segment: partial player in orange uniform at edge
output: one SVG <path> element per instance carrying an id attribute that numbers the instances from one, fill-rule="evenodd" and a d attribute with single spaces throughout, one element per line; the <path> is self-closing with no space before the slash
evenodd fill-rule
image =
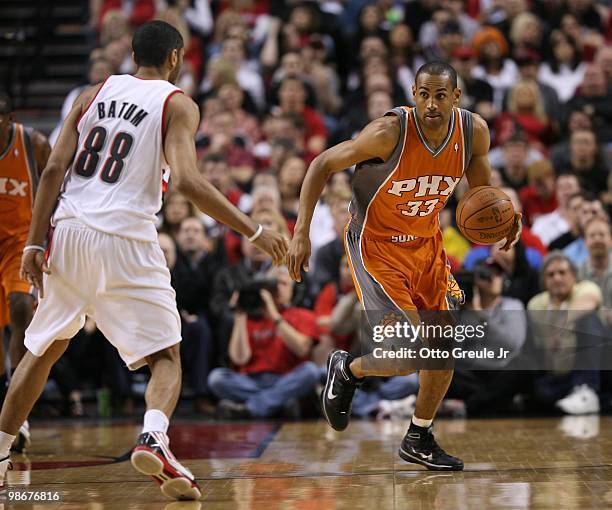
<path id="1" fill-rule="evenodd" d="M 5 94 L 0 92 L 0 340 L 3 338 L 4 328 L 10 324 L 11 332 L 9 347 L 10 366 L 14 369 L 25 353 L 24 340 L 25 331 L 32 318 L 34 302 L 30 283 L 20 278 L 20 269 L 22 253 L 26 242 L 32 217 L 32 208 L 40 172 L 45 166 L 51 150 L 46 138 L 40 133 L 13 121 L 11 99 Z M 27 420 L 22 426 L 14 446 L 15 450 L 22 451 L 29 445 L 30 437 Z M 0 342 L 0 402 L 4 400 L 7 380 L 5 369 L 3 344 Z"/>
<path id="2" fill-rule="evenodd" d="M 388 311 L 394 316 L 410 316 L 423 311 L 448 310 L 447 292 L 450 276 L 438 221 L 438 214 L 465 173 L 470 187 L 490 185 L 490 165 L 487 157 L 490 141 L 487 125 L 480 116 L 458 108 L 461 94 L 455 70 L 446 63 L 432 62 L 421 67 L 417 73 L 413 90 L 416 108 L 398 107 L 368 124 L 356 139 L 343 142 L 323 152 L 311 164 L 302 187 L 299 214 L 288 255 L 288 267 L 293 278 L 299 282 L 302 267 L 307 271 L 310 254 L 309 229 L 315 205 L 330 174 L 358 165 L 352 180 L 353 196 L 350 208 L 351 218 L 346 228 L 345 245 L 355 283 L 363 308 L 367 311 Z M 432 433 L 432 421 L 452 379 L 452 370 L 419 370 L 420 390 L 411 424 L 402 442 L 399 453 L 404 460 L 422 465 L 432 470 L 462 470 L 462 460 L 445 453 L 437 444 Z M 324 415 L 335 430 L 344 430 L 348 425 L 354 391 L 366 376 L 397 376 L 397 368 L 369 368 L 364 357 L 355 358 L 343 350 L 335 350 L 328 357 L 327 381 L 322 397 Z M 517 214 L 504 248 L 509 249 L 520 237 L 521 215 Z"/>

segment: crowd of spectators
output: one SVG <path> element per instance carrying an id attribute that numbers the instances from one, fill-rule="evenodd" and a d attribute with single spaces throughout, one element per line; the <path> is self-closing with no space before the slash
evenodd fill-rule
<path id="1" fill-rule="evenodd" d="M 612 10 L 608 2 L 591 0 L 325 0 L 305 2 L 269 0 L 91 0 L 91 28 L 98 44 L 91 54 L 86 84 L 99 82 L 110 74 L 134 72 L 130 45 L 133 28 L 155 17 L 175 25 L 185 39 L 185 63 L 177 84 L 200 105 L 201 122 L 196 139 L 199 170 L 235 205 L 265 226 L 290 235 L 296 221 L 300 188 L 310 162 L 327 147 L 355 136 L 366 124 L 396 105 L 413 105 L 411 89 L 418 66 L 434 58 L 448 61 L 458 72 L 462 106 L 483 116 L 491 130 L 492 184 L 503 188 L 523 215 L 524 229 L 521 241 L 507 253 L 494 246 L 472 246 L 454 226 L 454 207 L 466 188 L 463 182 L 440 217 L 447 256 L 467 299 L 465 307 L 497 323 L 496 338 L 503 346 L 513 346 L 517 368 L 528 347 L 553 352 L 560 344 L 576 348 L 593 340 L 576 334 L 556 335 L 528 327 L 527 312 L 578 308 L 572 323 L 610 338 L 612 297 L 612 242 L 609 231 L 612 200 Z M 316 208 L 311 231 L 312 253 L 309 273 L 302 284 L 293 284 L 284 270 L 272 267 L 269 257 L 213 219 L 202 214 L 170 188 L 159 216 L 160 243 L 168 261 L 183 323 L 185 382 L 199 412 L 217 411 L 224 417 L 265 417 L 300 414 L 304 398 L 315 393 L 328 352 L 335 347 L 354 350 L 360 308 L 342 246 L 350 193 L 351 168 L 332 176 Z M 596 412 L 610 406 L 610 387 L 603 372 L 583 370 L 585 365 L 553 361 L 549 371 L 500 370 L 500 365 L 458 371 L 449 393 L 469 416 L 519 408 L 517 394 L 568 413 Z M 415 375 L 374 382 L 356 395 L 355 414 L 386 416 L 413 406 L 419 378 Z M 106 377 L 94 381 L 111 387 L 115 399 L 130 399 L 130 374 L 105 351 Z M 59 376 L 73 404 L 84 378 Z M 95 325 L 82 333 L 94 347 Z M 84 82 L 66 98 L 65 114 Z"/>

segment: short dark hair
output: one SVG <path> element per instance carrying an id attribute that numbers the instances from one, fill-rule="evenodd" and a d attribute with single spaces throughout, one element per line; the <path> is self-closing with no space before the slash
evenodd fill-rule
<path id="1" fill-rule="evenodd" d="M 178 30 L 164 21 L 156 20 L 141 25 L 135 32 L 132 42 L 135 62 L 140 67 L 154 67 L 159 68 L 165 63 L 168 57 L 173 50 L 183 48 L 184 42 L 182 37 Z"/>
<path id="2" fill-rule="evenodd" d="M 2 91 L 0 91 L 0 114 L 4 114 L 5 115 L 10 113 L 13 111 L 13 107 L 11 97 L 6 93 Z"/>
<path id="3" fill-rule="evenodd" d="M 455 70 L 452 66 L 447 63 L 440 61 L 432 61 L 434 62 L 429 62 L 421 66 L 418 70 L 415 77 L 415 84 L 417 83 L 418 79 L 421 74 L 438 75 L 446 75 L 450 79 L 451 83 L 453 89 L 457 88 L 458 81 L 457 74 Z"/>

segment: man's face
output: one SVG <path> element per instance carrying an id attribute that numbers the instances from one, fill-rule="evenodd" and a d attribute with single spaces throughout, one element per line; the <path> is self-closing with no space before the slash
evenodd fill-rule
<path id="1" fill-rule="evenodd" d="M 572 175 L 562 175 L 557 178 L 556 187 L 556 192 L 557 200 L 561 208 L 567 205 L 570 196 L 580 191 L 579 183 L 576 177 Z"/>
<path id="2" fill-rule="evenodd" d="M 572 157 L 579 161 L 587 163 L 592 161 L 596 154 L 597 148 L 597 144 L 594 133 L 589 131 L 577 131 L 572 134 L 570 140 L 570 149 Z"/>
<path id="3" fill-rule="evenodd" d="M 282 108 L 289 108 L 293 110 L 299 106 L 303 107 L 305 102 L 305 93 L 303 85 L 298 80 L 285 80 L 282 84 L 279 90 L 279 97 Z"/>
<path id="4" fill-rule="evenodd" d="M 604 216 L 603 206 L 599 200 L 594 200 L 592 201 L 583 201 L 580 206 L 578 219 L 579 225 L 583 232 L 587 224 L 593 217 L 598 216 Z"/>
<path id="5" fill-rule="evenodd" d="M 370 57 L 375 56 L 386 57 L 387 53 L 387 50 L 383 41 L 380 37 L 371 36 L 365 38 L 362 42 L 360 50 L 360 56 L 363 61 Z"/>
<path id="6" fill-rule="evenodd" d="M 207 179 L 219 190 L 224 192 L 231 183 L 231 179 L 226 161 L 209 161 L 204 163 L 203 172 Z"/>
<path id="7" fill-rule="evenodd" d="M 589 223 L 585 232 L 585 242 L 590 255 L 593 256 L 602 258 L 607 256 L 612 248 L 612 237 L 610 231 L 610 224 L 602 219 Z"/>
<path id="8" fill-rule="evenodd" d="M 551 197 L 555 192 L 555 176 L 551 174 L 544 174 L 534 181 L 534 185 L 539 196 L 546 198 Z"/>
<path id="9" fill-rule="evenodd" d="M 223 42 L 222 52 L 222 56 L 231 62 L 236 64 L 240 64 L 244 57 L 243 43 L 237 38 L 228 39 Z"/>
<path id="10" fill-rule="evenodd" d="M 517 141 L 508 141 L 503 146 L 506 162 L 506 170 L 520 168 L 526 170 L 525 165 L 528 151 L 526 143 Z M 520 178 L 524 177 L 524 175 Z"/>
<path id="11" fill-rule="evenodd" d="M 336 199 L 331 205 L 331 214 L 334 220 L 335 227 L 338 232 L 342 232 L 344 228 L 348 222 L 350 215 L 348 210 L 349 202 L 348 200 L 340 199 Z"/>
<path id="12" fill-rule="evenodd" d="M 471 79 L 471 75 L 472 71 L 476 64 L 476 59 L 472 57 L 453 57 L 451 64 L 457 72 L 458 76 L 460 76 L 464 81 Z"/>
<path id="13" fill-rule="evenodd" d="M 290 305 L 293 298 L 293 281 L 290 276 L 286 272 L 282 271 L 272 271 L 272 277 L 276 278 L 277 282 L 276 301 L 277 305 L 285 307 Z"/>
<path id="14" fill-rule="evenodd" d="M 576 280 L 569 263 L 567 260 L 559 259 L 561 260 L 555 260 L 549 263 L 545 270 L 544 277 L 544 286 L 551 296 L 559 300 L 565 300 L 571 292 Z"/>
<path id="15" fill-rule="evenodd" d="M 578 195 L 573 197 L 569 201 L 567 212 L 569 221 L 572 227 L 575 227 L 579 225 L 580 210 L 584 201 L 582 197 Z"/>
<path id="16" fill-rule="evenodd" d="M 450 79 L 447 75 L 432 75 L 423 73 L 419 75 L 417 82 L 413 88 L 413 93 L 416 106 L 417 116 L 421 125 L 428 129 L 435 131 L 442 129 L 448 125 L 451 117 L 453 106 L 458 105 L 459 99 L 461 93 L 458 88 L 453 90 Z"/>
<path id="17" fill-rule="evenodd" d="M 182 221 L 177 238 L 178 245 L 183 252 L 195 252 L 205 250 L 206 246 L 206 236 L 203 225 L 197 218 L 189 218 Z"/>
<path id="18" fill-rule="evenodd" d="M 287 76 L 298 76 L 302 74 L 304 69 L 304 64 L 302 58 L 300 54 L 294 53 L 287 53 L 282 59 L 281 66 Z"/>
<path id="19" fill-rule="evenodd" d="M 492 297 L 496 297 L 501 295 L 503 288 L 503 273 L 498 267 L 490 267 L 488 271 L 484 271 L 476 274 L 475 282 L 478 289 L 481 293 Z"/>
<path id="20" fill-rule="evenodd" d="M 370 120 L 373 120 L 384 115 L 385 112 L 389 110 L 393 107 L 391 97 L 386 93 L 382 91 L 378 91 L 373 93 L 369 96 L 367 105 L 368 109 L 368 116 Z"/>
<path id="21" fill-rule="evenodd" d="M 590 97 L 596 97 L 605 95 L 606 91 L 606 79 L 602 69 L 598 64 L 592 63 L 586 69 L 582 84 L 582 88 L 585 96 Z"/>

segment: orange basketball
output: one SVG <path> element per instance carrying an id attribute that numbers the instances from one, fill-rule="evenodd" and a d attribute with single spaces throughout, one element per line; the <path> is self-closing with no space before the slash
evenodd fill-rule
<path id="1" fill-rule="evenodd" d="M 479 186 L 469 190 L 460 200 L 456 212 L 456 222 L 463 235 L 472 242 L 486 245 L 493 244 L 505 238 L 512 227 L 515 214 L 514 208 L 510 198 L 503 192 L 497 188 L 489 186 Z"/>

